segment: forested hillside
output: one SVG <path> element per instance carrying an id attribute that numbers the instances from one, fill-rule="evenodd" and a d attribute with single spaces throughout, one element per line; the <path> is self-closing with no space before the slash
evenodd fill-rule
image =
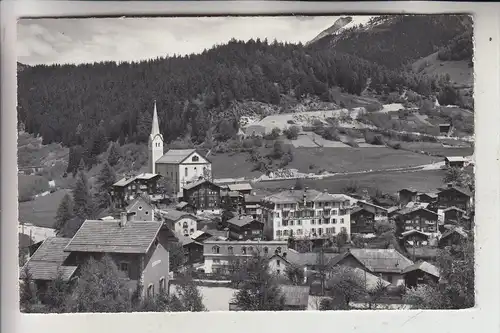
<path id="1" fill-rule="evenodd" d="M 299 101 L 308 96 L 341 105 L 332 91 L 340 87 L 344 92 L 355 95 L 368 94 L 377 97 L 383 97 L 395 92 L 400 94 L 409 89 L 423 96 L 456 96 L 445 78 L 430 77 L 394 66 L 381 60 L 388 52 L 396 65 L 406 62 L 411 54 L 415 57 L 426 52 L 434 45 L 444 44 L 445 39 L 451 40 L 458 28 L 442 28 L 459 25 L 444 16 L 431 19 L 426 16 L 415 16 L 408 18 L 397 18 L 386 34 L 371 34 L 368 41 L 364 35 L 344 37 L 334 49 L 303 45 L 253 40 L 246 42 L 233 40 L 197 55 L 177 56 L 146 61 L 118 64 L 111 62 L 80 65 L 21 66 L 18 75 L 18 117 L 27 132 L 42 136 L 44 144 L 57 142 L 72 148 L 69 155 L 82 156 L 89 165 L 95 164 L 95 157 L 106 150 L 110 141 L 123 143 L 146 143 L 150 131 L 153 101 L 157 102 L 161 130 L 167 143 L 187 135 L 193 143 L 203 143 L 213 132 L 216 139 L 225 140 L 237 133 L 239 119 L 226 111 L 234 107 L 234 102 L 254 101 L 276 106 L 283 111 L 287 111 L 285 101 L 292 99 Z M 415 31 L 431 23 L 441 32 L 433 34 Z M 389 43 L 400 49 L 402 45 L 415 45 L 404 53 L 390 48 L 380 53 Z M 417 52 L 416 47 L 429 46 Z M 453 100 L 447 99 L 447 104 L 453 104 Z"/>
<path id="2" fill-rule="evenodd" d="M 472 54 L 472 18 L 467 15 L 411 15 L 401 16 L 388 15 L 372 18 L 366 26 L 356 27 L 347 29 L 337 36 L 329 36 L 310 46 L 315 48 L 326 49 L 331 48 L 337 51 L 356 55 L 361 58 L 383 65 L 389 68 L 399 68 L 431 54 L 445 48 L 450 51 L 443 51 L 443 56 L 450 53 L 465 54 L 461 56 L 448 56 L 450 60 L 463 60 L 466 54 Z M 451 45 L 450 41 L 457 39 L 460 39 Z"/>

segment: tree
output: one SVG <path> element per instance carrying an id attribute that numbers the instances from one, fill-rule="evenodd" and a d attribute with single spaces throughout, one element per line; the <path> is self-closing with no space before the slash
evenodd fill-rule
<path id="1" fill-rule="evenodd" d="M 446 183 L 451 183 L 456 184 L 461 183 L 463 178 L 463 174 L 464 174 L 462 169 L 454 167 L 450 167 L 452 168 L 447 168 L 445 174 L 443 181 Z"/>
<path id="2" fill-rule="evenodd" d="M 48 312 L 53 313 L 61 313 L 65 312 L 65 308 L 71 291 L 69 283 L 63 279 L 62 274 L 63 273 L 59 273 L 54 280 L 49 283 L 47 290 L 43 298 L 44 304 L 48 305 L 47 306 Z"/>
<path id="3" fill-rule="evenodd" d="M 279 311 L 284 309 L 284 296 L 281 291 L 275 277 L 268 272 L 268 263 L 266 259 L 258 255 L 255 255 L 249 258 L 239 273 L 243 276 L 241 287 L 235 293 L 233 297 L 233 301 L 241 311 Z"/>
<path id="4" fill-rule="evenodd" d="M 64 226 L 68 221 L 74 217 L 73 208 L 74 205 L 71 197 L 69 194 L 65 194 L 65 195 L 62 199 L 58 208 L 56 216 L 56 222 L 55 229 L 59 232 Z"/>
<path id="5" fill-rule="evenodd" d="M 348 243 L 349 237 L 345 229 L 342 229 L 335 237 L 335 242 L 336 244 L 339 248 L 344 246 Z"/>
<path id="6" fill-rule="evenodd" d="M 169 253 L 170 269 L 173 272 L 178 272 L 181 267 L 185 264 L 186 260 L 186 252 L 181 242 L 171 242 L 168 249 Z"/>
<path id="7" fill-rule="evenodd" d="M 328 300 L 320 305 L 320 310 L 346 310 L 350 309 L 350 302 L 364 295 L 365 289 L 365 285 L 363 279 L 355 272 L 353 268 L 345 266 L 335 266 L 330 269 L 328 273 L 327 288 L 328 290 L 326 295 Z"/>
<path id="8" fill-rule="evenodd" d="M 110 149 L 109 147 L 107 162 L 108 160 L 109 165 L 114 166 L 118 163 L 121 157 L 121 153 L 118 147 L 117 148 L 117 144 L 112 142 L 110 145 Z"/>
<path id="9" fill-rule="evenodd" d="M 174 184 L 171 178 L 167 176 L 161 176 L 157 184 L 157 188 L 160 194 L 161 194 L 165 197 L 171 195 L 174 191 Z"/>
<path id="10" fill-rule="evenodd" d="M 296 190 L 303 190 L 305 187 L 304 182 L 302 178 L 297 178 L 295 183 L 294 188 Z"/>
<path id="11" fill-rule="evenodd" d="M 285 273 L 289 281 L 294 285 L 302 285 L 304 282 L 305 275 L 304 273 L 304 269 L 301 267 L 297 265 L 292 264 L 288 266 L 287 266 L 285 270 Z"/>
<path id="12" fill-rule="evenodd" d="M 25 268 L 22 272 L 24 278 L 20 282 L 20 290 L 19 288 L 20 296 L 20 308 L 21 312 L 29 313 L 34 311 L 34 306 L 38 303 L 38 299 L 36 291 L 29 268 Z"/>
<path id="13" fill-rule="evenodd" d="M 96 184 L 97 186 L 95 198 L 96 197 L 95 205 L 99 208 L 108 208 L 111 204 L 111 200 L 110 191 L 112 186 L 116 181 L 116 175 L 113 169 L 109 163 L 106 161 L 102 164 L 100 172 L 97 177 Z"/>
<path id="14" fill-rule="evenodd" d="M 437 284 L 432 284 L 421 285 L 414 289 L 407 290 L 404 300 L 414 308 L 423 309 L 463 309 L 473 307 L 475 303 L 474 264 L 474 242 L 472 233 L 470 233 L 470 237 L 459 244 L 445 249 L 438 252 L 437 263 L 440 274 L 440 282 Z"/>
<path id="15" fill-rule="evenodd" d="M 79 170 L 77 177 L 77 180 L 73 192 L 74 212 L 76 216 L 82 219 L 86 219 L 91 218 L 95 214 L 94 207 L 91 194 L 90 189 L 88 182 L 87 177 L 83 170 Z"/>
<path id="16" fill-rule="evenodd" d="M 177 300 L 174 298 L 172 306 L 174 311 L 178 310 L 179 307 L 181 312 L 182 311 L 198 312 L 207 311 L 203 303 L 203 298 L 199 290 L 190 275 L 185 275 L 181 277 L 180 282 L 176 287 L 176 296 Z"/>
<path id="17" fill-rule="evenodd" d="M 92 258 L 88 259 L 81 269 L 80 276 L 78 280 L 67 304 L 67 309 L 71 312 L 123 312 L 130 311 L 131 307 L 131 299 L 123 278 L 122 274 L 109 256 L 105 255 L 102 259 L 96 260 Z"/>
<path id="18" fill-rule="evenodd" d="M 300 128 L 296 126 L 292 126 L 289 128 L 284 130 L 283 132 L 287 138 L 287 139 L 292 140 L 294 140 L 298 138 L 298 135 L 300 131 Z"/>

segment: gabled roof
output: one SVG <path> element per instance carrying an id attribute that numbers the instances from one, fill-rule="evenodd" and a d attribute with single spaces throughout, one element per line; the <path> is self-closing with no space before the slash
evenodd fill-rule
<path id="1" fill-rule="evenodd" d="M 192 235 L 191 233 L 190 238 L 194 239 L 195 240 L 199 238 L 201 236 L 206 234 L 207 235 L 211 236 L 211 233 L 200 230 L 195 231 Z"/>
<path id="2" fill-rule="evenodd" d="M 221 186 L 210 181 L 206 179 L 201 179 L 199 180 L 188 184 L 183 187 L 186 190 L 188 190 L 196 187 L 204 183 L 208 183 L 213 184 L 213 185 L 218 187 L 221 188 Z"/>
<path id="3" fill-rule="evenodd" d="M 400 190 L 397 192 L 401 192 L 405 191 L 413 193 L 418 193 L 418 191 L 412 188 L 404 188 Z"/>
<path id="4" fill-rule="evenodd" d="M 258 221 L 251 216 L 249 215 L 239 215 L 241 216 L 236 216 L 232 218 L 227 221 L 228 223 L 239 227 L 242 227 L 251 223 L 255 221 L 261 224 L 263 224 L 262 222 Z"/>
<path id="5" fill-rule="evenodd" d="M 445 159 L 451 162 L 465 162 L 467 159 L 465 157 L 461 156 L 449 156 L 445 157 Z"/>
<path id="6" fill-rule="evenodd" d="M 358 205 L 363 206 L 361 205 L 366 205 L 370 206 L 383 210 L 388 211 L 388 209 L 384 207 L 377 205 L 373 203 L 368 202 L 364 200 L 359 200 L 358 203 Z"/>
<path id="7" fill-rule="evenodd" d="M 374 214 L 374 213 L 369 211 L 362 207 L 354 207 L 351 211 L 350 213 L 351 215 L 359 212 L 364 211 L 370 214 Z"/>
<path id="8" fill-rule="evenodd" d="M 451 207 L 449 207 L 443 210 L 443 213 L 447 213 L 446 212 L 454 210 L 455 211 L 461 212 L 461 213 L 465 214 L 467 213 L 463 210 L 457 207 L 453 206 Z"/>
<path id="9" fill-rule="evenodd" d="M 180 164 L 182 163 L 192 155 L 197 152 L 201 157 L 202 158 L 208 161 L 209 160 L 195 149 L 171 149 L 168 151 L 161 157 L 155 162 L 157 163 L 170 164 Z"/>
<path id="10" fill-rule="evenodd" d="M 188 205 L 190 204 L 184 201 L 182 201 L 178 203 L 175 207 L 177 209 L 181 209 L 187 206 Z"/>
<path id="11" fill-rule="evenodd" d="M 176 221 L 184 217 L 188 217 L 193 219 L 197 221 L 198 219 L 195 215 L 191 214 L 181 211 L 173 209 L 168 209 L 166 210 L 158 210 L 159 214 L 163 217 L 171 221 Z"/>
<path id="12" fill-rule="evenodd" d="M 64 262 L 70 253 L 64 252 L 64 249 L 70 240 L 70 238 L 54 237 L 50 237 L 45 240 L 38 248 L 21 270 L 21 278 L 25 277 L 26 271 L 30 274 L 32 279 L 37 280 L 54 280 L 60 273 L 63 280 L 69 280 L 77 269 L 77 266 L 62 266 Z"/>
<path id="13" fill-rule="evenodd" d="M 424 238 L 429 238 L 429 235 L 425 233 L 415 229 L 411 229 L 413 230 L 409 230 L 402 233 L 401 234 L 402 237 L 407 237 L 413 235 L 420 235 L 426 237 Z"/>
<path id="14" fill-rule="evenodd" d="M 312 252 L 300 253 L 292 249 L 288 249 L 286 258 L 283 258 L 288 262 L 298 266 L 312 266 L 320 264 L 320 257 L 319 252 Z M 337 253 L 323 253 L 323 262 L 326 266 L 329 263 L 340 254 Z"/>
<path id="15" fill-rule="evenodd" d="M 413 262 L 394 249 L 351 249 L 350 252 L 366 267 L 372 272 L 376 273 L 387 272 L 400 272 L 407 267 L 413 264 Z"/>
<path id="16" fill-rule="evenodd" d="M 437 198 L 437 194 L 432 192 L 428 192 L 424 193 L 419 193 L 418 196 L 427 196 L 434 199 Z"/>
<path id="17" fill-rule="evenodd" d="M 160 177 L 160 175 L 159 174 L 145 173 L 141 173 L 141 174 L 133 176 L 127 176 L 122 178 L 112 185 L 121 187 L 126 186 L 132 182 L 136 180 L 147 180 L 152 179 L 156 177 Z"/>
<path id="18" fill-rule="evenodd" d="M 452 227 L 452 228 L 447 230 L 441 235 L 440 240 L 444 238 L 448 237 L 455 233 L 459 234 L 461 236 L 466 239 L 468 238 L 468 234 L 467 233 L 463 228 L 459 227 Z"/>
<path id="19" fill-rule="evenodd" d="M 436 277 L 439 278 L 440 274 L 439 269 L 435 266 L 427 262 L 423 261 L 420 261 L 404 269 L 402 273 L 405 274 L 418 270 L 420 270 L 426 273 Z"/>
<path id="20" fill-rule="evenodd" d="M 124 226 L 120 225 L 120 221 L 106 221 L 86 220 L 66 247 L 64 251 L 114 253 L 128 253 L 145 254 L 149 249 L 159 232 L 163 222 L 142 222 L 128 221 Z"/>
<path id="21" fill-rule="evenodd" d="M 252 190 L 252 186 L 248 183 L 241 183 L 237 184 L 228 184 L 227 186 L 230 191 L 245 191 Z"/>
<path id="22" fill-rule="evenodd" d="M 150 200 L 146 199 L 141 196 L 139 196 L 133 200 L 126 208 L 125 210 L 128 212 L 129 212 L 137 206 L 147 206 L 148 209 L 153 209 L 155 208 L 153 204 L 151 204 Z"/>
<path id="23" fill-rule="evenodd" d="M 381 283 L 383 287 L 388 287 L 391 283 L 362 269 L 355 267 L 355 268 L 347 266 L 342 266 L 338 267 L 345 272 L 348 272 L 353 274 L 353 275 L 358 277 L 361 281 L 365 282 L 367 289 L 373 289 L 377 287 Z M 331 287 L 331 281 L 326 281 L 326 287 L 329 288 Z"/>
<path id="24" fill-rule="evenodd" d="M 330 193 L 322 192 L 312 189 L 307 189 L 303 190 L 287 190 L 274 194 L 267 196 L 263 200 L 271 202 L 280 204 L 285 203 L 296 203 L 301 202 L 304 198 L 308 201 L 317 202 L 340 202 L 349 201 L 347 196 L 331 194 Z"/>
<path id="25" fill-rule="evenodd" d="M 404 215 L 418 211 L 423 211 L 431 214 L 437 217 L 438 215 L 436 212 L 429 210 L 419 205 L 420 206 L 416 206 L 406 207 L 398 211 L 397 214 Z"/>
<path id="26" fill-rule="evenodd" d="M 447 186 L 449 187 L 439 188 L 438 194 L 441 194 L 442 192 L 451 191 L 456 191 L 465 195 L 469 197 L 472 197 L 472 193 L 467 189 L 456 186 Z"/>

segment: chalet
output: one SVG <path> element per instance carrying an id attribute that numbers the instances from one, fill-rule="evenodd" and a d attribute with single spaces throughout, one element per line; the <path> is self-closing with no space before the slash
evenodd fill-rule
<path id="1" fill-rule="evenodd" d="M 203 262 L 203 243 L 189 237 L 185 237 L 182 235 L 178 235 L 178 240 L 182 245 L 184 250 L 186 263 L 189 264 Z"/>
<path id="2" fill-rule="evenodd" d="M 438 215 L 434 212 L 420 206 L 415 206 L 408 208 L 404 208 L 400 210 L 396 213 L 396 218 L 400 218 L 404 224 L 405 231 L 413 230 L 413 229 L 421 231 L 425 233 L 438 233 Z"/>
<path id="3" fill-rule="evenodd" d="M 404 269 L 413 264 L 413 262 L 394 249 L 351 249 L 350 253 L 367 268 L 365 270 L 372 274 L 376 275 L 396 286 L 404 284 L 404 279 L 402 273 Z"/>
<path id="4" fill-rule="evenodd" d="M 437 195 L 436 193 L 428 192 L 426 193 L 419 193 L 417 197 L 417 201 L 423 203 L 429 203 L 429 204 L 433 203 L 437 201 Z"/>
<path id="5" fill-rule="evenodd" d="M 143 196 L 139 196 L 130 203 L 126 208 L 126 212 L 131 215 L 134 221 L 151 221 L 155 219 L 155 207 L 149 199 Z"/>
<path id="6" fill-rule="evenodd" d="M 451 207 L 456 207 L 465 211 L 469 211 L 472 205 L 472 199 L 473 195 L 469 190 L 448 184 L 447 188 L 441 188 L 438 194 L 438 208 L 442 210 Z"/>
<path id="7" fill-rule="evenodd" d="M 375 221 L 386 221 L 388 218 L 388 212 L 387 208 L 365 201 L 361 200 L 357 202 L 357 206 L 362 208 L 373 213 L 375 217 Z"/>
<path id="8" fill-rule="evenodd" d="M 211 212 L 216 213 L 220 212 L 221 200 L 221 187 L 208 180 L 201 180 L 185 186 L 183 192 L 184 198 L 183 200 L 193 206 L 197 214 L 201 212 L 207 211 Z"/>
<path id="9" fill-rule="evenodd" d="M 461 209 L 454 206 L 453 206 L 443 210 L 445 224 L 458 224 L 459 222 L 460 221 L 469 219 L 465 211 Z"/>
<path id="10" fill-rule="evenodd" d="M 288 311 L 301 311 L 307 310 L 309 303 L 309 299 L 310 287 L 308 286 L 284 285 L 280 285 L 279 287 L 283 296 L 284 296 L 283 303 L 283 310 Z M 229 311 L 239 311 L 237 304 L 231 302 L 229 305 Z"/>
<path id="11" fill-rule="evenodd" d="M 86 220 L 75 235 L 64 248 L 64 252 L 70 253 L 65 262 L 69 266 L 79 266 L 91 257 L 98 259 L 107 254 L 114 261 L 126 280 L 126 284 L 130 293 L 135 292 L 139 284 L 143 286 L 142 296 L 153 296 L 156 291 L 168 290 L 169 264 L 168 240 L 170 236 L 170 231 L 162 226 L 163 222 L 128 221 L 123 213 L 120 220 L 108 221 Z"/>
<path id="12" fill-rule="evenodd" d="M 126 176 L 112 185 L 110 194 L 114 206 L 118 208 L 123 208 L 127 206 L 129 202 L 130 202 L 142 195 L 157 194 L 157 185 L 158 181 L 161 177 L 160 175 L 149 173 L 143 173 L 135 176 Z"/>
<path id="13" fill-rule="evenodd" d="M 226 191 L 224 195 L 222 200 L 225 200 L 226 204 L 231 205 L 229 206 L 236 210 L 240 208 L 243 206 L 244 199 L 244 195 L 241 193 L 237 191 Z"/>
<path id="14" fill-rule="evenodd" d="M 355 207 L 351 212 L 351 233 L 366 234 L 371 234 L 375 232 L 374 227 L 375 219 L 375 215 L 373 212 L 361 207 Z"/>
<path id="15" fill-rule="evenodd" d="M 381 285 L 383 288 L 387 288 L 391 286 L 391 283 L 374 274 L 372 274 L 363 269 L 355 267 L 340 266 L 338 269 L 349 275 L 357 276 L 360 281 L 364 282 L 365 287 L 369 290 L 373 290 L 377 288 Z M 320 281 L 316 280 L 311 286 L 311 294 L 318 294 L 320 290 Z M 325 290 L 331 290 L 334 282 L 330 279 L 325 280 Z"/>
<path id="16" fill-rule="evenodd" d="M 407 205 L 409 202 L 413 202 L 417 201 L 417 199 L 418 191 L 411 189 L 402 189 L 398 192 L 399 196 L 399 200 L 400 204 L 402 207 Z"/>
<path id="17" fill-rule="evenodd" d="M 408 243 L 415 246 L 426 245 L 428 244 L 429 240 L 429 235 L 425 233 L 418 230 L 412 229 L 406 231 L 402 233 L 401 234 L 400 238 L 406 243 Z"/>
<path id="18" fill-rule="evenodd" d="M 261 200 L 265 198 L 265 194 L 258 194 L 255 192 L 250 193 L 252 194 L 248 194 L 244 196 L 244 211 L 246 215 L 250 215 L 254 217 L 256 219 L 260 219 L 260 218 L 262 214 L 262 209 L 260 204 Z"/>
<path id="19" fill-rule="evenodd" d="M 167 226 L 176 233 L 185 237 L 192 235 L 197 231 L 198 218 L 194 215 L 173 209 L 167 210 L 158 210 L 159 214 L 166 225 Z"/>
<path id="20" fill-rule="evenodd" d="M 451 127 L 452 128 L 451 124 L 445 123 L 441 123 L 443 124 L 439 124 L 439 130 L 441 135 L 449 135 L 451 131 Z"/>
<path id="21" fill-rule="evenodd" d="M 464 168 L 466 162 L 466 158 L 461 156 L 448 156 L 450 157 L 445 157 L 444 162 L 445 160 L 445 166 L 448 168 L 460 168 L 460 169 Z"/>
<path id="22" fill-rule="evenodd" d="M 239 215 L 241 216 L 236 216 L 228 220 L 227 223 L 229 231 L 229 238 L 237 240 L 258 240 L 262 239 L 263 235 L 263 230 L 264 224 L 251 216 L 243 215 Z"/>
<path id="23" fill-rule="evenodd" d="M 461 243 L 461 242 L 469 237 L 467 232 L 460 227 L 451 227 L 443 233 L 439 239 L 439 248 L 443 248 L 447 246 L 457 245 Z"/>
<path id="24" fill-rule="evenodd" d="M 437 267 L 425 261 L 420 261 L 404 269 L 402 273 L 404 277 L 406 288 L 414 288 L 419 285 L 426 284 L 435 283 L 439 282 L 440 275 L 439 270 Z"/>
<path id="25" fill-rule="evenodd" d="M 207 274 L 228 274 L 229 265 L 235 260 L 237 261 L 249 258 L 256 254 L 264 256 L 271 256 L 274 254 L 286 255 L 288 251 L 288 245 L 287 241 L 214 241 L 208 240 L 203 243 L 204 249 L 203 255 L 204 257 L 204 269 Z"/>
<path id="26" fill-rule="evenodd" d="M 77 274 L 79 264 L 67 264 L 66 261 L 70 253 L 63 251 L 71 240 L 70 238 L 54 237 L 50 237 L 43 241 L 38 247 L 20 271 L 20 278 L 23 280 L 29 277 L 33 282 L 34 286 L 41 299 L 42 303 L 44 302 L 43 297 L 51 281 L 59 277 L 68 282 L 73 281 Z"/>
<path id="27" fill-rule="evenodd" d="M 424 261 L 431 261 L 431 262 L 436 260 L 438 253 L 439 248 L 432 246 L 420 246 L 418 247 L 413 247 L 408 249 L 409 254 L 413 261 L 423 260 Z"/>
<path id="28" fill-rule="evenodd" d="M 233 191 L 241 193 L 242 195 L 246 195 L 251 194 L 252 190 L 252 186 L 248 183 L 238 183 L 234 184 L 227 184 L 227 185 L 229 191 Z"/>

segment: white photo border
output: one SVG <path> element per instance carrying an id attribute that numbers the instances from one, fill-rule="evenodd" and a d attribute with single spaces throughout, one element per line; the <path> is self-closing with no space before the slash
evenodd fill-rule
<path id="1" fill-rule="evenodd" d="M 1 271 L 1 332 L 25 332 L 37 330 L 56 332 L 167 332 L 193 332 L 201 330 L 216 330 L 221 333 L 270 331 L 307 332 L 330 330 L 341 332 L 419 332 L 472 332 L 480 329 L 486 332 L 498 331 L 499 326 L 499 292 L 500 180 L 499 146 L 500 104 L 500 60 L 499 5 L 495 3 L 411 2 L 361 2 L 215 1 L 164 2 L 160 1 L 88 1 L 2 1 L 0 5 L 1 25 L 1 164 Z M 475 138 L 476 182 L 476 307 L 468 310 L 427 311 L 409 310 L 310 312 L 244 312 L 166 313 L 31 315 L 20 314 L 18 297 L 17 222 L 18 218 L 17 191 L 17 167 L 16 20 L 21 17 L 86 17 L 109 16 L 244 15 L 304 15 L 383 14 L 421 14 L 468 13 L 474 16 Z"/>

